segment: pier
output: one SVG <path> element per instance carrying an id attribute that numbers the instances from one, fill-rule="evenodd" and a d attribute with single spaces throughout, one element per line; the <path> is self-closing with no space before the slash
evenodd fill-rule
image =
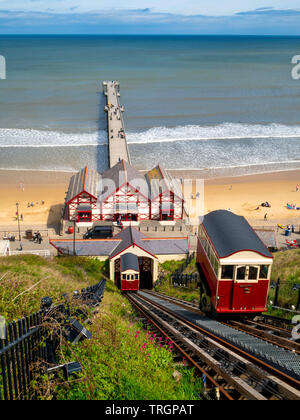
<path id="1" fill-rule="evenodd" d="M 107 101 L 105 109 L 107 113 L 108 127 L 108 137 L 109 159 L 109 166 L 110 168 L 117 164 L 120 160 L 124 160 L 130 164 L 131 164 L 129 152 L 126 137 L 123 115 L 124 109 L 120 103 L 120 86 L 118 81 L 107 81 L 103 83 L 103 91 Z"/>

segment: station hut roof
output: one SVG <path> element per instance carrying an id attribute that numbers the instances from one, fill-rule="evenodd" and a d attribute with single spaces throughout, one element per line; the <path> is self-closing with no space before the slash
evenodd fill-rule
<path id="1" fill-rule="evenodd" d="M 73 175 L 70 181 L 66 199 L 67 204 L 80 194 L 85 192 L 97 199 L 98 193 L 98 187 L 101 176 L 97 171 L 87 166 L 77 173 L 78 174 Z"/>
<path id="2" fill-rule="evenodd" d="M 120 244 L 120 240 L 108 239 L 97 239 L 93 240 L 75 239 L 75 251 L 77 256 L 107 256 Z M 72 239 L 55 239 L 48 242 L 57 249 L 59 253 L 66 255 L 73 255 L 73 249 L 74 243 Z"/>
<path id="3" fill-rule="evenodd" d="M 121 271 L 124 272 L 130 270 L 137 272 L 139 272 L 139 267 L 138 258 L 135 254 L 131 253 L 126 253 L 121 256 Z"/>
<path id="4" fill-rule="evenodd" d="M 239 216 L 229 211 L 219 210 L 210 213 L 205 216 L 202 224 L 208 235 L 219 257 L 220 258 L 224 258 L 239 252 L 246 251 L 252 251 L 268 258 L 274 258 L 265 245 L 252 228 L 243 216 Z"/>
<path id="5" fill-rule="evenodd" d="M 157 255 L 167 255 L 188 254 L 189 248 L 188 237 L 184 238 L 146 238 L 141 241 L 152 249 L 153 253 Z"/>
<path id="6" fill-rule="evenodd" d="M 106 256 L 112 259 L 135 245 L 156 259 L 158 255 L 180 255 L 187 254 L 189 250 L 188 238 L 178 237 L 180 238 L 150 238 L 132 227 L 130 226 L 123 230 L 112 238 L 108 239 L 75 239 L 75 247 L 76 255 L 81 256 Z M 73 239 L 50 239 L 50 244 L 56 248 L 60 254 L 73 255 Z"/>
<path id="7" fill-rule="evenodd" d="M 273 230 L 255 229 L 256 234 L 257 234 L 262 241 L 266 246 L 269 249 L 274 250 L 278 249 L 278 243 L 275 231 Z"/>
<path id="8" fill-rule="evenodd" d="M 132 246 L 137 246 L 146 252 L 155 257 L 155 255 L 152 248 L 148 246 L 147 242 L 144 240 L 148 237 L 136 229 L 130 226 L 129 226 L 114 237 L 115 239 L 119 239 L 121 240 L 120 244 L 116 247 L 110 255 L 110 258 L 113 258 L 127 249 Z"/>

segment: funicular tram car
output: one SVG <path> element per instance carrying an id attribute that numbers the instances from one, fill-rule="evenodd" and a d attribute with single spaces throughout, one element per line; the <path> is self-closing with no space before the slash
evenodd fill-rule
<path id="1" fill-rule="evenodd" d="M 139 289 L 140 272 L 138 258 L 137 256 L 131 253 L 126 253 L 121 256 L 120 266 L 121 284 L 121 290 L 124 292 L 129 292 L 138 291 Z"/>
<path id="2" fill-rule="evenodd" d="M 229 211 L 220 210 L 207 214 L 204 218 L 199 230 L 197 256 L 197 264 L 200 276 L 200 309 L 212 315 L 231 314 L 242 314 L 253 315 L 267 311 L 267 302 L 273 258 L 271 253 L 248 223 L 244 217 L 238 216 Z"/>

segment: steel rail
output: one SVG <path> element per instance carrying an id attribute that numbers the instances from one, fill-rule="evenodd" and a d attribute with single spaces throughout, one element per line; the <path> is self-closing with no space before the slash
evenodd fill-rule
<path id="1" fill-rule="evenodd" d="M 143 297 L 145 300 L 184 322 L 197 330 L 202 333 L 208 336 L 214 340 L 220 343 L 227 348 L 242 356 L 273 375 L 279 378 L 293 387 L 298 390 L 300 390 L 300 381 L 296 379 L 284 372 L 274 367 L 260 359 L 235 346 L 222 338 L 221 338 L 209 331 L 190 321 L 186 319 L 180 315 L 161 305 L 156 302 L 154 302 L 150 299 Z M 176 303 L 176 305 L 182 306 L 184 305 Z M 192 311 L 195 312 L 195 310 Z"/>
<path id="2" fill-rule="evenodd" d="M 219 384 L 200 366 L 186 353 L 184 349 L 180 347 L 177 343 L 173 342 L 174 346 L 179 354 L 181 354 L 189 363 L 193 367 L 199 372 L 203 375 L 205 375 L 207 380 L 215 389 L 219 389 L 220 393 L 224 398 L 222 399 L 229 400 L 234 400 L 223 387 Z M 130 302 L 142 315 L 151 325 L 155 327 L 156 330 L 166 338 L 170 336 L 170 332 L 166 333 L 152 318 L 149 314 L 149 311 L 146 312 L 136 300 L 128 293 L 126 296 Z"/>
<path id="3" fill-rule="evenodd" d="M 147 301 L 144 296 L 138 296 L 133 300 L 138 302 L 148 313 L 151 312 L 153 317 L 157 319 L 158 323 L 165 326 L 168 331 L 184 343 L 184 345 L 190 348 L 196 358 L 207 365 L 229 384 L 240 397 L 235 399 L 242 399 L 241 397 L 252 400 L 270 400 L 279 399 L 300 400 L 300 392 L 294 389 L 273 376 L 268 374 L 240 356 L 235 354 L 218 343 L 210 339 L 163 310 L 157 309 L 155 303 Z M 141 303 L 142 300 L 148 307 Z"/>
<path id="4" fill-rule="evenodd" d="M 220 319 L 219 322 L 230 327 L 242 332 L 244 332 L 258 338 L 289 351 L 293 351 L 295 353 L 300 355 L 300 344 L 286 338 L 283 338 L 255 328 L 256 327 L 247 326 L 238 321 L 238 319 L 228 320 L 225 321 Z M 190 303 L 183 300 L 159 293 L 154 292 L 147 290 L 148 291 L 143 290 L 143 292 L 160 298 L 170 302 L 201 315 L 206 315 L 198 309 L 197 309 L 196 305 L 191 305 Z M 272 327 L 274 331 L 282 332 L 280 328 Z M 263 328 L 268 328 L 268 324 L 261 324 Z M 254 321 L 252 322 L 259 325 L 260 324 Z M 286 334 L 289 331 L 284 330 Z M 248 318 L 246 322 L 249 322 Z"/>

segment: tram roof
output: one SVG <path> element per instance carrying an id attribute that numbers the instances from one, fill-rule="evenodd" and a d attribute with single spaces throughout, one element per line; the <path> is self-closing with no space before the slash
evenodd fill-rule
<path id="1" fill-rule="evenodd" d="M 221 258 L 225 258 L 233 254 L 244 251 L 250 251 L 258 253 L 267 258 L 273 258 L 273 256 L 265 245 L 243 216 L 239 216 L 229 211 L 222 210 L 218 210 L 205 215 L 202 223 L 220 259 Z"/>
<path id="2" fill-rule="evenodd" d="M 137 255 L 136 255 L 132 253 L 126 253 L 121 256 L 121 271 L 124 272 L 130 270 L 137 272 L 139 272 L 139 266 L 138 259 Z"/>

